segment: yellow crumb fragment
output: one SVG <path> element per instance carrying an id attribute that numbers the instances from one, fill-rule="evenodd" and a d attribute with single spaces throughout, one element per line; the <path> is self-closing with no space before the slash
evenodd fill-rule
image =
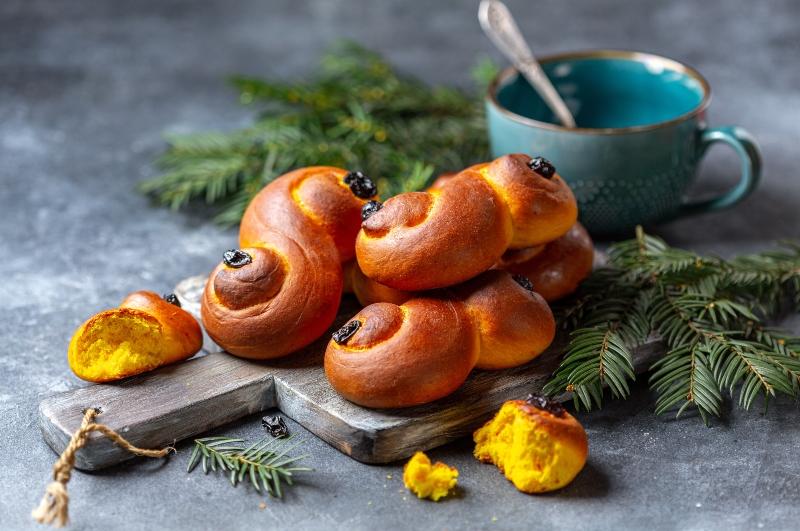
<path id="1" fill-rule="evenodd" d="M 404 467 L 403 480 L 406 487 L 421 499 L 425 498 L 436 501 L 448 495 L 455 487 L 457 483 L 458 471 L 454 468 L 440 462 L 432 464 L 427 455 L 422 452 L 416 452 Z"/>

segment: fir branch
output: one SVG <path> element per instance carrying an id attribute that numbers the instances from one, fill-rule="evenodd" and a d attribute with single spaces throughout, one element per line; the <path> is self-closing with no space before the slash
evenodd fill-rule
<path id="1" fill-rule="evenodd" d="M 273 496 L 282 497 L 283 484 L 292 485 L 294 473 L 311 470 L 310 468 L 295 466 L 298 462 L 308 456 L 289 457 L 289 453 L 302 443 L 289 444 L 291 437 L 281 439 L 269 437 L 246 446 L 242 439 L 223 437 L 209 437 L 196 440 L 187 467 L 187 472 L 192 472 L 198 465 L 202 466 L 204 473 L 213 472 L 227 473 L 233 487 L 247 478 L 257 492 L 265 492 Z"/>
<path id="2" fill-rule="evenodd" d="M 736 398 L 740 408 L 749 409 L 759 395 L 766 400 L 779 394 L 797 397 L 800 392 L 800 338 L 767 327 L 764 323 L 784 309 L 800 310 L 800 246 L 785 243 L 781 249 L 725 260 L 669 247 L 663 240 L 646 234 L 638 227 L 637 238 L 613 244 L 609 250 L 609 263 L 594 272 L 573 297 L 555 308 L 562 326 L 573 331 L 563 360 L 544 390 L 551 395 L 572 391 L 577 408 L 601 407 L 604 387 L 617 399 L 628 396 L 628 382 L 635 379 L 630 364 L 632 350 L 652 334 L 659 337 L 666 346 L 666 354 L 650 367 L 649 385 L 658 393 L 655 408 L 657 415 L 675 409 L 677 416 L 692 406 L 705 421 L 720 415 L 725 394 Z"/>
<path id="3" fill-rule="evenodd" d="M 258 106 L 260 111 L 252 127 L 226 133 L 204 133 L 167 137 L 169 148 L 157 162 L 163 173 L 143 183 L 140 188 L 161 203 L 174 209 L 185 207 L 196 199 L 219 206 L 217 221 L 227 225 L 238 223 L 249 200 L 265 185 L 278 176 L 297 167 L 316 165 L 333 165 L 363 171 L 378 181 L 380 194 L 384 199 L 398 193 L 424 188 L 437 173 L 459 170 L 489 157 L 481 98 L 450 87 L 430 87 L 415 79 L 399 75 L 382 57 L 353 43 L 345 42 L 336 45 L 322 58 L 318 72 L 308 81 L 287 82 L 234 76 L 231 82 L 239 92 L 241 104 Z M 485 60 L 477 70 L 481 85 L 494 69 Z"/>
<path id="4" fill-rule="evenodd" d="M 635 379 L 632 362 L 632 355 L 629 348 L 617 330 L 618 324 L 607 326 L 597 326 L 575 330 L 571 335 L 569 350 L 561 364 L 554 379 L 545 387 L 544 392 L 549 393 L 558 390 L 572 391 L 577 409 L 581 407 L 588 409 L 602 406 L 603 385 L 607 384 L 615 398 L 627 398 L 630 392 L 627 381 Z"/>

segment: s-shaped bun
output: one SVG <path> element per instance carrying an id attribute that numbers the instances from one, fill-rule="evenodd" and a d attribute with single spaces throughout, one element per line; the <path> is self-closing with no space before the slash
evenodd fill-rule
<path id="1" fill-rule="evenodd" d="M 426 403 L 448 395 L 464 382 L 472 368 L 499 369 L 521 365 L 536 357 L 550 345 L 555 333 L 555 321 L 549 307 L 542 297 L 533 291 L 527 279 L 512 276 L 505 271 L 489 270 L 467 283 L 452 289 L 429 293 L 399 304 L 377 303 L 366 307 L 335 333 L 327 348 L 325 356 L 325 372 L 332 386 L 347 399 L 362 406 L 377 408 L 406 407 Z"/>
<path id="2" fill-rule="evenodd" d="M 223 260 L 210 275 L 202 300 L 201 312 L 203 323 L 211 338 L 231 354 L 251 359 L 268 359 L 283 356 L 304 347 L 322 335 L 332 323 L 338 310 L 343 284 L 342 263 L 353 258 L 355 238 L 360 226 L 362 206 L 377 193 L 370 179 L 359 173 L 331 167 L 310 167 L 293 171 L 274 180 L 255 197 L 246 210 L 240 228 L 240 249 L 227 252 Z"/>
<path id="3" fill-rule="evenodd" d="M 356 242 L 356 255 L 360 267 L 369 278 L 392 288 L 408 291 L 420 291 L 450 286 L 467 280 L 490 268 L 506 250 L 540 245 L 556 239 L 568 231 L 577 219 L 577 205 L 572 192 L 550 163 L 539 157 L 532 159 L 526 155 L 516 154 L 501 157 L 492 162 L 473 166 L 452 177 L 441 179 L 428 191 L 404 193 L 389 199 L 364 220 Z"/>

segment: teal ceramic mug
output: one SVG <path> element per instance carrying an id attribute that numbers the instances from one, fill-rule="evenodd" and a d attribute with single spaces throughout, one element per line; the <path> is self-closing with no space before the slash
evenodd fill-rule
<path id="1" fill-rule="evenodd" d="M 572 111 L 578 127 L 570 130 L 558 124 L 556 118 L 532 87 L 513 68 L 502 71 L 490 86 L 486 100 L 489 137 L 494 157 L 519 152 L 549 159 L 572 188 L 579 203 L 581 220 L 593 234 L 617 235 L 628 233 L 638 224 L 662 222 L 684 216 L 723 209 L 738 203 L 754 190 L 760 177 L 760 154 L 756 143 L 746 131 L 736 126 L 709 128 L 705 122 L 705 113 L 710 101 L 710 89 L 706 80 L 695 70 L 674 60 L 639 52 L 599 50 L 558 55 L 541 59 L 542 67 Z M 689 200 L 684 195 L 695 177 L 698 164 L 710 145 L 723 142 L 733 148 L 742 163 L 739 182 L 730 190 L 716 197 L 700 200 Z"/>

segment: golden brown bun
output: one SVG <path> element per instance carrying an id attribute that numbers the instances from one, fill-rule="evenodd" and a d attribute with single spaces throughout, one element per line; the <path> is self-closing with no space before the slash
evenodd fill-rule
<path id="1" fill-rule="evenodd" d="M 535 291 L 542 295 L 549 303 L 573 293 L 584 279 L 592 272 L 594 257 L 594 249 L 592 241 L 588 233 L 580 223 L 575 223 L 567 233 L 553 242 L 538 247 L 507 251 L 495 267 L 528 277 L 533 284 Z"/>
<path id="2" fill-rule="evenodd" d="M 463 302 L 473 321 L 479 329 L 481 343 L 479 356 L 476 367 L 482 369 L 501 369 L 519 366 L 533 359 L 543 352 L 553 341 L 555 334 L 555 319 L 549 306 L 542 296 L 523 287 L 506 272 L 498 270 L 490 270 L 458 287 L 457 291 L 463 298 Z"/>
<path id="3" fill-rule="evenodd" d="M 342 263 L 352 259 L 354 242 L 361 220 L 361 209 L 367 198 L 357 197 L 343 179 L 349 173 L 342 169 L 329 167 L 311 167 L 297 170 L 275 179 L 256 196 L 246 210 L 240 228 L 240 244 L 248 257 L 243 264 L 228 265 L 223 261 L 211 274 L 203 295 L 201 313 L 204 325 L 211 338 L 227 351 L 238 356 L 255 359 L 268 359 L 286 355 L 314 341 L 332 324 L 338 309 L 343 287 Z"/>
<path id="4" fill-rule="evenodd" d="M 445 396 L 459 387 L 476 364 L 481 368 L 496 369 L 517 366 L 533 359 L 548 347 L 554 336 L 555 324 L 551 311 L 542 297 L 524 287 L 505 271 L 489 270 L 462 286 L 420 295 L 399 305 L 381 302 L 366 307 L 339 331 L 329 343 L 325 356 L 325 372 L 332 386 L 348 400 L 363 406 L 381 408 L 404 407 L 428 402 Z M 355 321 L 360 325 L 350 337 L 342 337 Z"/>
<path id="5" fill-rule="evenodd" d="M 476 431 L 473 436 L 475 443 L 474 456 L 481 461 L 494 463 L 519 490 L 528 493 L 539 493 L 559 489 L 571 482 L 584 466 L 588 455 L 588 439 L 585 431 L 579 422 L 562 408 L 555 408 L 551 411 L 537 407 L 531 403 L 521 400 L 514 400 L 504 403 L 494 418 Z"/>
<path id="6" fill-rule="evenodd" d="M 521 248 L 539 245 L 549 242 L 566 233 L 578 219 L 577 203 L 571 190 L 557 172 L 548 178 L 536 173 L 527 165 L 532 159 L 526 155 L 515 154 L 499 158 L 488 164 L 478 165 L 467 170 L 477 171 L 495 188 L 510 210 L 514 231 L 510 248 Z"/>
<path id="7" fill-rule="evenodd" d="M 493 265 L 509 247 L 527 247 L 544 243 L 562 236 L 577 220 L 577 205 L 570 189 L 557 173 L 544 178 L 529 167 L 530 156 L 522 155 L 507 155 L 487 164 L 473 166 L 452 177 L 439 178 L 428 192 L 413 192 L 398 195 L 386 201 L 382 208 L 366 219 L 356 241 L 356 256 L 362 270 L 370 278 L 389 287 L 406 291 L 420 291 L 450 286 L 470 279 Z"/>
<path id="8" fill-rule="evenodd" d="M 461 173 L 447 182 L 442 188 L 428 192 L 415 192 L 398 195 L 386 201 L 382 208 L 364 221 L 356 243 L 357 260 L 362 270 L 371 279 L 393 288 L 406 291 L 418 291 L 447 286 L 466 280 L 491 267 L 507 248 L 512 236 L 510 219 L 498 196 L 484 180 Z"/>
<path id="9" fill-rule="evenodd" d="M 109 382 L 142 373 L 164 365 L 187 359 L 199 351 L 202 346 L 202 334 L 199 324 L 190 314 L 174 304 L 167 302 L 155 293 L 148 291 L 138 291 L 129 295 L 118 308 L 101 312 L 93 316 L 79 327 L 73 336 L 68 351 L 69 364 L 74 373 L 82 379 L 94 382 Z"/>
<path id="10" fill-rule="evenodd" d="M 341 344 L 332 339 L 325 353 L 325 372 L 332 386 L 347 399 L 362 406 L 377 408 L 407 407 L 429 402 L 450 394 L 462 384 L 475 364 L 478 352 L 476 331 L 460 304 L 436 299 L 421 298 L 409 301 L 400 306 L 388 303 L 377 303 L 364 308 L 350 320 L 360 323 L 360 328 Z"/>
<path id="11" fill-rule="evenodd" d="M 341 264 L 354 257 L 354 242 L 361 223 L 361 209 L 368 199 L 357 197 L 343 180 L 349 172 L 340 168 L 319 166 L 298 169 L 276 179 L 268 185 L 251 201 L 242 218 L 239 238 L 241 247 L 255 247 L 267 242 L 267 233 L 277 231 L 299 243 L 310 243 L 320 239 L 332 239 L 339 254 L 339 260 Z"/>

